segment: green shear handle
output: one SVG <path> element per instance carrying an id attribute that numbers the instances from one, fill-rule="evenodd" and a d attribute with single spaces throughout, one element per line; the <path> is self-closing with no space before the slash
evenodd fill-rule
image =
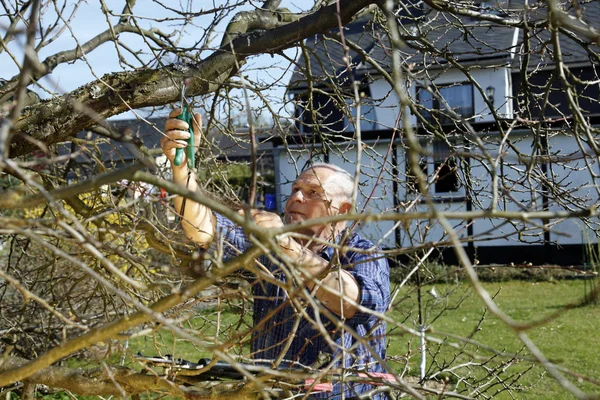
<path id="1" fill-rule="evenodd" d="M 188 140 L 188 144 L 185 149 L 188 162 L 188 168 L 193 169 L 195 168 L 195 157 L 194 140 L 193 121 L 194 117 L 191 109 L 187 103 L 185 99 L 185 83 L 182 83 L 181 100 L 181 108 L 182 110 L 180 115 L 175 118 L 187 122 L 189 126 L 188 130 L 190 134 L 190 136 Z M 180 166 L 183 161 L 184 149 L 178 147 L 174 160 L 174 166 Z"/>

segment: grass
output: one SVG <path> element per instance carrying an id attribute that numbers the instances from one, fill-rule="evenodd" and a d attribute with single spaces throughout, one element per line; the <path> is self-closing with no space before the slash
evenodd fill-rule
<path id="1" fill-rule="evenodd" d="M 427 293 L 434 286 L 425 286 L 421 291 L 429 336 L 427 362 L 427 375 L 447 379 L 449 390 L 459 391 L 465 395 L 475 395 L 474 387 L 483 387 L 486 398 L 493 395 L 500 399 L 570 399 L 574 398 L 536 363 L 529 361 L 531 354 L 526 350 L 514 331 L 487 310 L 467 282 L 434 285 L 439 297 L 435 299 Z M 582 300 L 590 284 L 582 280 L 556 280 L 548 282 L 509 281 L 483 284 L 503 311 L 516 320 L 523 321 L 539 320 L 563 310 L 557 317 L 527 331 L 529 337 L 549 359 L 563 367 L 595 379 L 600 378 L 600 337 L 597 332 L 600 325 L 600 305 L 592 304 L 569 308 L 567 307 Z M 151 334 L 128 341 L 128 354 L 134 354 L 140 351 L 146 355 L 170 354 L 192 361 L 211 356 L 210 352 L 163 329 L 157 329 Z M 419 377 L 419 338 L 390 323 L 388 356 L 392 358 L 391 365 L 397 372 Z M 405 286 L 400 290 L 390 315 L 397 322 L 412 329 L 418 327 L 417 291 L 415 286 Z M 216 312 L 214 308 L 190 313 L 193 317 L 181 325 L 186 332 L 208 342 L 214 342 Z M 220 340 L 226 341 L 237 333 L 247 331 L 247 326 L 237 325 L 241 315 L 223 311 L 221 315 Z M 583 391 L 600 395 L 600 386 L 570 378 L 571 382 Z M 509 354 L 518 354 L 520 357 L 498 356 L 490 348 Z M 110 358 L 113 364 L 118 364 L 122 353 L 118 351 Z M 480 344 L 467 344 L 459 338 L 467 338 Z M 139 370 L 134 362 L 125 364 Z M 249 323 L 247 314 L 245 324 Z"/>
<path id="2" fill-rule="evenodd" d="M 171 330 L 160 329 L 151 334 L 130 340 L 128 344 L 133 354 L 140 352 L 145 355 L 162 355 L 169 354 L 176 358 L 182 358 L 194 362 L 202 358 L 213 358 L 213 353 L 200 345 L 189 340 L 178 338 Z M 181 328 L 184 332 L 197 339 L 210 345 L 214 344 L 217 333 L 217 309 L 209 308 L 198 312 L 196 316 L 192 317 L 187 322 L 182 324 Z M 218 336 L 221 343 L 234 342 L 230 339 L 240 332 L 246 332 L 249 328 L 249 318 L 248 314 L 244 320 L 240 322 L 240 315 L 230 312 L 227 307 L 220 315 Z"/>
<path id="3" fill-rule="evenodd" d="M 523 350 L 523 343 L 505 323 L 485 310 L 482 302 L 466 283 L 459 284 L 436 285 L 435 290 L 441 296 L 437 300 L 426 293 L 432 286 L 421 289 L 426 317 L 425 325 L 430 325 L 431 337 L 443 341 L 442 345 L 431 342 L 429 346 L 428 363 L 428 374 L 433 374 L 443 368 L 447 369 L 466 363 L 476 357 L 481 361 L 491 360 L 482 366 L 472 364 L 443 375 L 459 388 L 465 390 L 472 384 L 489 382 L 488 394 L 499 393 L 498 398 L 543 399 L 567 399 L 574 398 L 540 367 L 533 362 L 512 360 L 508 357 L 492 357 L 494 353 L 486 350 L 485 346 L 507 353 L 519 353 L 521 358 L 531 359 L 530 351 Z M 549 317 L 562 310 L 561 314 L 534 328 L 527 330 L 527 335 L 550 360 L 577 373 L 596 379 L 600 376 L 599 348 L 600 306 L 591 304 L 571 308 L 567 306 L 580 302 L 585 294 L 586 282 L 579 280 L 547 282 L 533 282 L 513 281 L 498 283 L 484 283 L 483 287 L 492 295 L 499 306 L 510 317 L 520 321 L 538 320 Z M 397 329 L 391 329 L 389 355 L 409 355 L 405 359 L 395 364 L 396 368 L 418 376 L 420 359 L 417 339 Z M 394 319 L 410 327 L 417 327 L 417 292 L 414 286 L 402 290 L 392 313 Z M 511 382 L 518 378 L 511 386 L 512 397 L 494 378 L 488 381 L 490 374 L 486 368 L 492 368 L 504 381 Z M 570 379 L 580 389 L 600 395 L 600 387 L 592 384 Z M 486 346 L 466 345 L 456 337 L 468 337 Z"/>

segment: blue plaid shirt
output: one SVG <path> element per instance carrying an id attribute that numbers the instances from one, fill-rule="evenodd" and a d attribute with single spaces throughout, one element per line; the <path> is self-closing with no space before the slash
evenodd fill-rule
<path id="1" fill-rule="evenodd" d="M 353 317 L 345 321 L 343 332 L 324 314 L 310 304 L 302 305 L 305 316 L 294 308 L 300 306 L 289 301 L 288 290 L 298 290 L 285 283 L 289 280 L 280 268 L 263 255 L 257 260 L 274 275 L 275 283 L 259 280 L 253 281 L 253 332 L 251 346 L 253 358 L 259 360 L 277 360 L 284 351 L 284 360 L 324 369 L 339 369 L 343 366 L 347 371 L 385 372 L 378 361 L 385 359 L 386 345 L 385 341 L 386 324 L 368 311 L 386 312 L 390 302 L 389 268 L 387 260 L 381 253 L 349 251 L 339 257 L 342 265 L 356 280 L 360 288 L 360 305 L 370 311 L 358 310 Z M 224 261 L 230 259 L 250 248 L 252 244 L 243 230 L 227 218 L 215 213 L 217 224 L 217 235 L 209 251 L 214 254 L 222 251 Z M 370 385 L 359 383 L 344 383 L 345 398 L 349 398 L 374 388 Z M 350 248 L 364 250 L 374 248 L 373 244 L 354 233 L 345 244 Z M 322 393 L 314 397 L 336 399 L 341 397 L 342 384 L 336 383 L 333 393 Z M 319 256 L 331 261 L 335 249 L 328 247 Z M 319 324 L 318 320 L 327 330 L 332 340 L 328 341 L 317 327 Z M 363 338 L 362 343 L 356 341 L 355 336 Z M 384 397 L 375 395 L 375 400 Z M 346 350 L 342 355 L 341 348 Z"/>

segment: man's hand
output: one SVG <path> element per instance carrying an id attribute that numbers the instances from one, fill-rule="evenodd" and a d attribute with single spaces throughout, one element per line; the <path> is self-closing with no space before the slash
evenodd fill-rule
<path id="1" fill-rule="evenodd" d="M 188 123 L 175 118 L 181 114 L 181 109 L 175 109 L 170 113 L 169 118 L 166 122 L 165 127 L 165 134 L 161 140 L 161 148 L 173 167 L 176 168 L 173 163 L 173 158 L 174 160 L 177 148 L 184 148 L 188 145 L 187 141 L 190 136 Z M 197 148 L 200 143 L 202 132 L 202 119 L 200 114 L 195 114 L 194 117 L 193 129 L 194 133 L 194 147 Z M 187 165 L 187 161 L 186 152 L 184 152 L 184 157 L 181 166 Z"/>
<path id="2" fill-rule="evenodd" d="M 328 291 L 318 288 L 315 296 L 331 311 L 346 318 L 350 318 L 354 316 L 357 310 L 356 303 L 360 302 L 360 288 L 355 278 L 347 271 L 332 270 L 329 262 L 305 247 L 289 236 L 276 237 L 277 243 L 283 252 L 291 259 L 296 261 L 299 266 L 299 270 L 306 286 L 310 291 L 315 288 L 316 281 L 320 279 L 320 285 L 329 287 L 335 291 L 342 292 L 344 297 L 353 301 L 340 301 L 340 296 L 334 292 Z M 276 214 L 261 210 L 252 209 L 248 212 L 258 226 L 266 228 L 276 228 L 284 226 L 282 219 Z M 239 214 L 246 216 L 246 210 L 240 210 Z"/>
<path id="3" fill-rule="evenodd" d="M 183 149 L 188 145 L 187 141 L 190 136 L 188 123 L 174 118 L 181 114 L 181 110 L 177 109 L 171 112 L 165 126 L 165 134 L 161 140 L 161 147 L 164 153 L 171 163 L 174 183 L 186 188 L 193 192 L 198 190 L 195 172 L 188 169 L 188 161 L 184 150 L 182 163 L 177 167 L 174 163 L 177 148 Z M 211 209 L 189 199 L 186 201 L 181 195 L 174 199 L 175 210 L 181 217 L 181 224 L 186 236 L 201 247 L 207 248 L 213 240 L 215 229 L 215 220 Z M 193 119 L 194 141 L 194 146 L 198 148 L 201 138 L 202 120 L 200 114 L 195 114 Z"/>
<path id="4" fill-rule="evenodd" d="M 266 228 L 279 228 L 285 226 L 281 218 L 278 214 L 256 209 L 253 209 L 249 211 L 252 218 L 258 226 Z M 285 254 L 292 258 L 299 258 L 302 252 L 302 248 L 299 243 L 289 236 L 283 236 L 285 237 L 278 236 L 276 239 L 277 243 Z M 246 216 L 245 210 L 240 210 L 237 212 L 241 215 Z"/>

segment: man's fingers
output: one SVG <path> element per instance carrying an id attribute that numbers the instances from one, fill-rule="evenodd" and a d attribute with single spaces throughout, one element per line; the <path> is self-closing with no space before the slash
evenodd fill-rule
<path id="1" fill-rule="evenodd" d="M 254 219 L 256 215 L 261 212 L 261 210 L 255 209 L 251 209 L 249 210 L 251 218 L 252 216 Z M 239 211 L 238 209 L 238 214 L 245 216 L 247 215 L 247 210 L 245 209 L 240 209 Z"/>
<path id="2" fill-rule="evenodd" d="M 177 109 L 172 110 L 169 115 L 169 118 L 174 118 L 181 114 L 182 110 L 181 108 L 177 108 Z"/>
<path id="3" fill-rule="evenodd" d="M 185 121 L 174 118 L 181 114 L 181 109 L 176 109 L 171 112 L 168 119 L 165 124 L 165 130 L 167 135 L 170 139 L 181 140 L 187 140 L 190 136 L 189 131 L 190 125 Z M 194 135 L 194 146 L 198 148 L 202 137 L 202 118 L 200 114 L 195 114 L 192 122 Z"/>
<path id="4" fill-rule="evenodd" d="M 250 216 L 255 220 L 255 222 L 270 220 L 277 219 L 273 216 L 279 217 L 272 213 L 263 210 L 255 209 L 250 209 L 249 212 Z M 241 209 L 237 211 L 240 215 L 245 216 L 248 214 L 246 209 Z"/>
<path id="5" fill-rule="evenodd" d="M 187 122 L 175 118 L 171 118 L 166 121 L 165 125 L 165 129 L 166 131 L 175 130 L 187 131 L 189 130 L 189 126 Z"/>
<path id="6" fill-rule="evenodd" d="M 169 113 L 169 117 L 165 124 L 165 134 L 161 139 L 161 148 L 169 160 L 172 161 L 176 153 L 174 149 L 185 149 L 188 145 L 188 140 L 190 137 L 189 127 L 188 122 L 175 118 L 180 115 L 182 111 L 181 109 L 175 109 Z M 199 123 L 195 120 L 193 124 L 201 126 L 201 118 Z M 199 142 L 195 141 L 196 145 Z"/>
<path id="7" fill-rule="evenodd" d="M 169 141 L 178 140 L 185 140 L 189 139 L 190 135 L 191 134 L 187 131 L 177 130 L 168 130 L 164 133 L 166 133 L 165 140 L 171 140 Z"/>
<path id="8" fill-rule="evenodd" d="M 187 146 L 187 142 L 185 141 L 177 140 L 166 138 L 165 138 L 162 144 L 162 148 L 165 150 L 169 150 L 175 148 L 183 148 Z"/>
<path id="9" fill-rule="evenodd" d="M 259 210 L 253 210 L 252 215 L 256 223 L 261 226 L 270 228 L 283 226 L 282 218 L 278 215 L 267 211 Z"/>
<path id="10" fill-rule="evenodd" d="M 202 117 L 200 113 L 195 113 L 194 116 L 193 124 L 194 132 L 201 132 L 202 126 L 203 126 L 203 122 Z"/>

